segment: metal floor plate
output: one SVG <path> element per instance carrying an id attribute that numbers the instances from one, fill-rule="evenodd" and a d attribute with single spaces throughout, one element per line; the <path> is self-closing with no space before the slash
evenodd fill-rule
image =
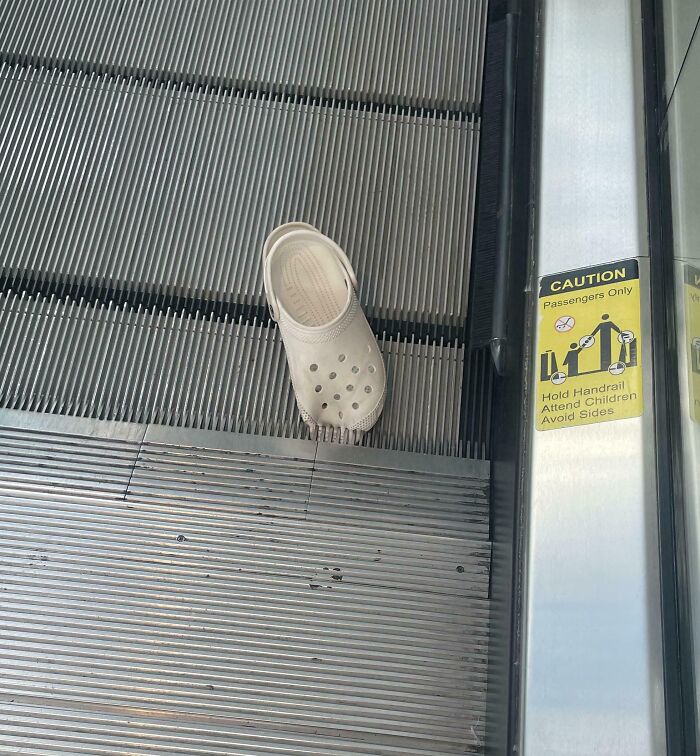
<path id="1" fill-rule="evenodd" d="M 252 436 L 77 420 L 4 410 L 0 415 L 0 463 L 2 467 L 0 564 L 2 571 L 0 655 L 0 752 L 39 754 L 390 754 L 398 756 L 479 752 L 482 746 L 488 646 L 489 540 L 488 471 L 487 463 Z"/>

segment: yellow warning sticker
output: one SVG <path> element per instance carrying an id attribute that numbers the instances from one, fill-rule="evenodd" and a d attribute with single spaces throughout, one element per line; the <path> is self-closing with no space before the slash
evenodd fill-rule
<path id="1" fill-rule="evenodd" d="M 700 269 L 687 265 L 685 269 L 685 297 L 686 323 L 688 339 L 688 359 L 690 396 L 690 410 L 691 416 L 696 422 L 700 422 Z"/>
<path id="2" fill-rule="evenodd" d="M 538 306 L 538 352 L 536 402 L 536 426 L 538 430 L 547 430 L 636 417 L 643 413 L 640 295 L 638 263 L 635 259 L 543 277 L 540 282 Z"/>

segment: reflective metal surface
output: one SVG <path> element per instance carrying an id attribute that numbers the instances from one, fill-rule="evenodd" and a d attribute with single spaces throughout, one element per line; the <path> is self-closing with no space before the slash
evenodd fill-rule
<path id="1" fill-rule="evenodd" d="M 641 86 L 641 58 L 636 55 L 641 24 L 635 14 L 637 3 L 632 0 L 612 0 L 592 3 L 585 0 L 544 0 L 541 113 L 540 174 L 541 189 L 538 205 L 538 274 L 544 275 L 595 264 L 647 255 L 643 147 L 643 104 Z"/>
<path id="2" fill-rule="evenodd" d="M 483 752 L 489 628 L 489 542 L 488 464 L 301 441 L 150 426 L 126 426 L 0 411 L 0 495 L 2 592 L 0 596 L 0 752 L 54 756 L 59 753 L 218 754 L 254 756 L 265 753 L 376 756 L 432 756 Z"/>
<path id="3" fill-rule="evenodd" d="M 644 361 L 644 413 L 642 417 L 546 431 L 530 430 L 529 530 L 527 540 L 521 748 L 525 756 L 659 756 L 665 752 L 655 480 L 651 360 Z M 638 150 L 644 127 L 636 72 L 640 65 L 638 4 L 627 0 L 593 3 L 586 0 L 552 0 L 545 2 L 541 110 L 541 173 L 539 177 L 539 219 L 536 242 L 538 276 L 631 257 L 639 258 L 642 289 L 642 354 L 650 354 L 647 248 L 645 244 L 644 163 Z"/>
<path id="4" fill-rule="evenodd" d="M 677 535 L 686 550 L 687 560 L 687 586 L 690 599 L 690 627 L 693 649 L 692 663 L 695 673 L 695 708 L 696 722 L 700 722 L 700 557 L 700 288 L 685 284 L 688 273 L 694 282 L 700 270 L 700 36 L 696 33 L 667 110 L 668 152 L 670 167 L 676 314 L 676 337 L 680 400 L 680 423 L 682 446 L 683 495 L 680 503 L 684 508 L 685 532 Z M 676 31 L 674 19 L 679 16 L 687 18 L 690 13 L 689 2 L 664 3 L 664 16 L 667 50 L 680 42 L 673 36 Z M 700 17 L 700 5 L 693 9 L 696 22 Z"/>
<path id="5" fill-rule="evenodd" d="M 691 63 L 685 58 L 689 45 L 695 33 L 700 15 L 700 0 L 662 0 L 665 62 L 665 91 L 666 99 L 670 100 L 678 79 L 682 67 Z"/>
<path id="6" fill-rule="evenodd" d="M 674 255 L 676 259 L 700 262 L 700 141 L 697 136 L 700 125 L 700 34 L 696 34 L 692 47 L 688 50 L 686 62 L 667 110 L 668 143 L 669 157 L 671 164 L 671 182 L 673 225 Z"/>
<path id="7" fill-rule="evenodd" d="M 692 664 L 695 670 L 696 690 L 695 708 L 696 712 L 696 721 L 700 722 L 700 697 L 697 692 L 697 682 L 700 678 L 700 405 L 700 376 L 694 374 L 693 367 L 698 367 L 700 349 L 697 345 L 700 338 L 700 331 L 691 330 L 690 323 L 700 324 L 700 287 L 691 293 L 684 282 L 688 262 L 675 261 L 676 285 L 676 313 L 678 356 L 678 368 L 680 396 L 683 478 L 684 487 L 682 504 L 684 508 L 685 524 L 685 533 L 678 535 L 684 540 L 687 556 L 687 576 L 690 599 L 691 631 L 693 642 L 693 655 Z M 689 307 L 694 308 L 694 317 L 689 317 Z M 695 263 L 692 268 L 700 270 Z M 687 301 L 692 296 L 693 302 Z"/>

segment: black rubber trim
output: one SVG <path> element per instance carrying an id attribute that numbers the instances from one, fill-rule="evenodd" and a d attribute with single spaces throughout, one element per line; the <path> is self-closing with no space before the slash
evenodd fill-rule
<path id="1" fill-rule="evenodd" d="M 505 65 L 506 57 L 506 19 L 492 8 L 487 28 L 482 99 L 482 111 L 476 196 L 476 218 L 470 280 L 469 305 L 469 340 L 473 347 L 487 345 L 492 336 L 493 302 L 495 286 L 498 237 L 498 213 L 501 176 Z"/>
<path id="2" fill-rule="evenodd" d="M 485 87 L 483 109 L 478 215 L 469 316 L 471 344 L 488 349 L 493 388 L 489 427 L 498 429 L 491 440 L 489 458 L 491 462 L 491 535 L 494 545 L 491 564 L 492 632 L 493 647 L 489 654 L 489 685 L 486 714 L 486 753 L 502 756 L 517 751 L 519 742 L 524 546 L 526 511 L 528 411 L 528 383 L 532 308 L 526 291 L 533 258 L 532 240 L 534 183 L 535 103 L 540 1 L 526 3 L 510 0 L 491 3 L 488 33 L 495 45 L 490 48 L 487 36 Z M 496 326 L 505 349 L 499 350 L 500 369 L 497 373 L 491 355 Z M 495 312 L 495 287 L 503 288 Z"/>
<path id="3" fill-rule="evenodd" d="M 507 727 L 507 754 L 518 751 L 520 739 L 520 712 L 524 630 L 522 626 L 525 576 L 525 534 L 528 512 L 526 507 L 529 465 L 529 384 L 534 308 L 527 288 L 534 266 L 534 200 L 537 180 L 537 109 L 539 36 L 541 31 L 542 0 L 531 2 L 507 0 L 507 12 L 517 17 L 515 86 L 511 216 L 507 278 L 509 291 L 504 310 L 507 345 L 503 375 L 497 376 L 492 425 L 500 430 L 494 440 L 492 456 L 493 503 L 494 517 L 509 518 L 512 551 L 510 612 L 507 636 L 507 650 L 509 663 Z M 496 507 L 504 508 L 503 514 L 497 514 Z"/>
<path id="4" fill-rule="evenodd" d="M 105 305 L 111 302 L 118 307 L 128 307 L 134 310 L 149 311 L 153 310 L 174 315 L 187 314 L 194 316 L 245 323 L 255 323 L 273 327 L 276 325 L 265 305 L 212 297 L 196 297 L 171 291 L 164 291 L 162 287 L 148 287 L 136 282 L 126 287 L 116 286 L 106 281 L 20 271 L 4 272 L 0 273 L 0 291 L 49 298 L 53 296 L 59 300 L 69 299 L 76 302 Z M 438 324 L 428 322 L 390 319 L 374 316 L 370 310 L 364 309 L 373 332 L 379 337 L 410 339 L 460 346 L 464 344 L 465 326 Z"/>
<path id="5" fill-rule="evenodd" d="M 505 56 L 503 68 L 503 87 L 501 133 L 500 175 L 498 195 L 496 242 L 494 268 L 494 282 L 490 347 L 496 371 L 500 376 L 504 374 L 506 362 L 507 334 L 507 324 L 510 280 L 509 269 L 511 253 L 512 205 L 513 194 L 514 170 L 515 87 L 518 19 L 517 13 L 509 10 L 505 17 Z"/>
<path id="6" fill-rule="evenodd" d="M 647 200 L 651 287 L 652 349 L 653 354 L 657 495 L 659 539 L 662 634 L 663 639 L 666 741 L 668 756 L 692 756 L 698 752 L 695 712 L 695 682 L 693 674 L 690 602 L 686 549 L 683 486 L 680 391 L 677 356 L 670 164 L 665 136 L 665 84 L 662 0 L 642 0 L 642 12 L 646 137 Z"/>
<path id="7" fill-rule="evenodd" d="M 476 221 L 472 253 L 468 312 L 463 341 L 472 350 L 479 350 L 489 344 L 492 331 L 498 231 L 498 208 L 501 174 L 504 73 L 506 57 L 506 20 L 507 2 L 490 3 L 486 37 L 482 94 L 482 118 L 480 135 L 476 195 Z M 472 394 L 473 377 L 470 373 L 471 360 L 465 360 L 463 376 L 460 415 L 460 438 L 464 445 L 471 436 Z M 491 441 L 490 437 L 484 440 L 489 449 Z M 490 408 L 487 404 L 483 410 L 490 414 Z M 488 382 L 492 385 L 492 376 L 488 376 Z"/>

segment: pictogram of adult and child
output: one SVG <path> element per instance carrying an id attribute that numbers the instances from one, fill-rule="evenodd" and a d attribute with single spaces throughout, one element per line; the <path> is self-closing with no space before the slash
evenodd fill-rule
<path id="1" fill-rule="evenodd" d="M 619 376 L 628 368 L 638 366 L 638 348 L 636 335 L 632 331 L 623 329 L 611 320 L 609 314 L 603 312 L 600 322 L 592 332 L 580 338 L 578 342 L 573 341 L 559 366 L 556 353 L 550 349 L 541 354 L 540 381 L 550 381 L 558 386 L 569 378 L 603 372 L 607 372 L 613 376 Z M 581 370 L 581 356 L 597 345 L 598 359 L 593 369 Z M 561 332 L 573 327 L 574 319 L 568 316 L 564 316 L 557 321 L 555 329 Z M 585 362 L 591 363 L 590 357 Z"/>

